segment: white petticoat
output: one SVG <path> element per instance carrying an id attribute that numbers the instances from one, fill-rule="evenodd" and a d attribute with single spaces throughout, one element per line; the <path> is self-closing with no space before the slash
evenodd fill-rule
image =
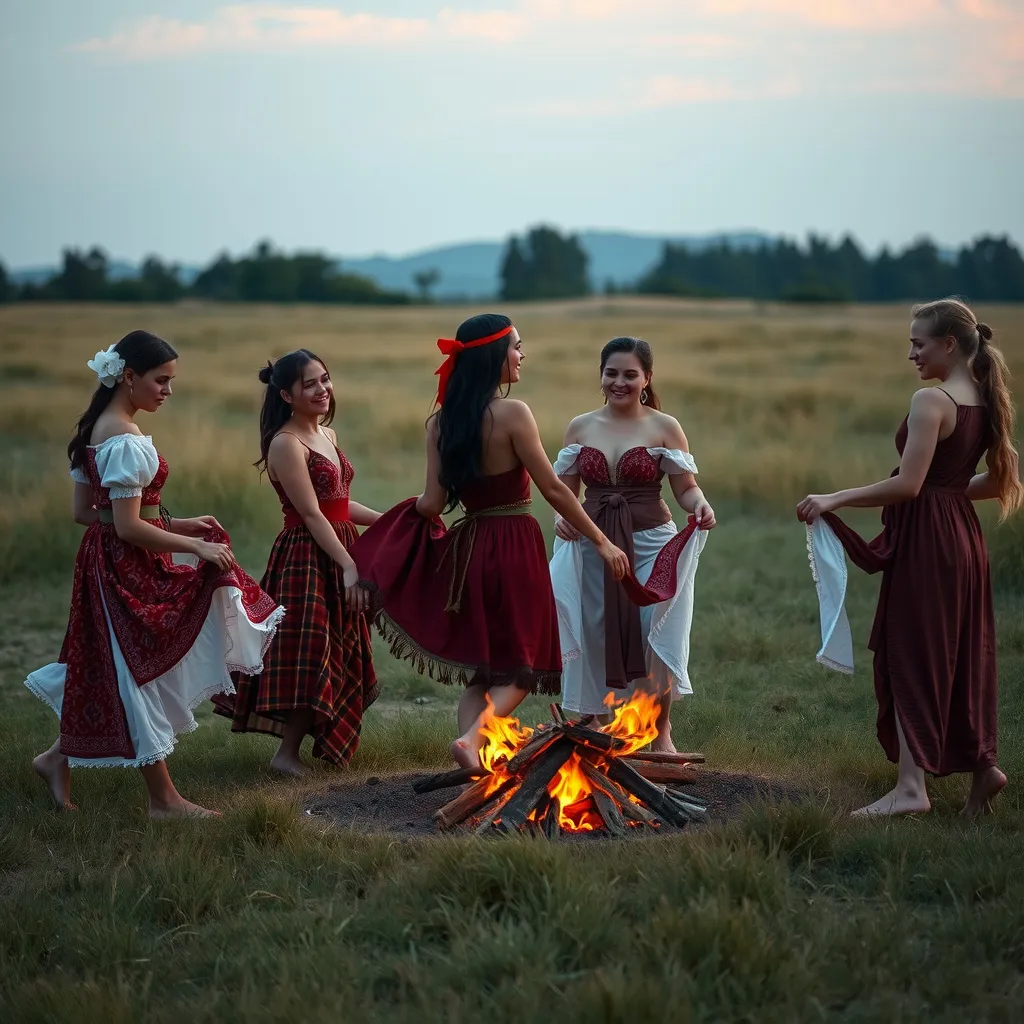
<path id="1" fill-rule="evenodd" d="M 672 692 L 674 698 L 693 693 L 688 667 L 696 569 L 707 538 L 707 531 L 696 530 L 684 547 L 677 564 L 675 593 L 669 600 L 639 609 L 648 675 L 620 689 L 606 686 L 604 611 L 604 563 L 588 539 L 566 542 L 556 537 L 550 566 L 563 660 L 562 701 L 564 709 L 579 714 L 600 714 L 609 711 L 605 701 L 610 694 L 616 702 L 627 699 L 638 686 L 659 693 Z M 646 585 L 659 552 L 679 531 L 672 520 L 660 526 L 633 534 L 636 578 Z M 648 452 L 659 460 L 665 473 L 697 472 L 691 454 L 676 449 L 648 448 Z M 554 466 L 557 475 L 570 475 L 574 472 L 581 445 L 569 445 L 561 450 Z"/>
<path id="2" fill-rule="evenodd" d="M 850 675 L 854 670 L 852 636 L 845 605 L 848 577 L 845 550 L 829 525 L 820 518 L 806 527 L 808 558 L 818 598 L 822 644 L 816 659 L 821 665 Z"/>
<path id="3" fill-rule="evenodd" d="M 120 650 L 104 601 L 104 608 L 119 691 L 136 757 L 132 758 L 68 758 L 71 767 L 139 767 L 162 761 L 173 751 L 177 736 L 197 729 L 193 709 L 215 694 L 236 692 L 230 677 L 232 670 L 252 675 L 262 672 L 263 657 L 285 612 L 280 606 L 263 623 L 253 623 L 247 618 L 238 587 L 219 587 L 214 592 L 209 613 L 191 649 L 171 670 L 141 687 L 134 680 Z M 28 675 L 26 687 L 61 717 L 67 666 L 53 662 Z"/>

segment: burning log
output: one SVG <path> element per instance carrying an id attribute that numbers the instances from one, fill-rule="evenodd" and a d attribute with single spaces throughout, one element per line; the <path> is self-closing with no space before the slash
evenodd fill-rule
<path id="1" fill-rule="evenodd" d="M 675 763 L 654 763 L 630 757 L 621 758 L 623 762 L 627 764 L 639 774 L 649 781 L 657 783 L 677 783 L 686 784 L 695 783 L 698 777 L 696 772 L 686 765 Z"/>
<path id="2" fill-rule="evenodd" d="M 681 828 L 707 812 L 703 805 L 675 787 L 697 781 L 693 765 L 705 761 L 702 754 L 641 753 L 638 748 L 654 739 L 659 705 L 651 695 L 638 693 L 616 711 L 612 724 L 597 728 L 593 719 L 586 723 L 569 720 L 557 704 L 550 705 L 553 722 L 538 726 L 535 731 L 523 729 L 516 720 L 492 717 L 482 723 L 481 768 L 456 770 L 422 777 L 413 783 L 416 792 L 423 793 L 449 786 L 473 783 L 433 815 L 440 828 L 451 829 L 464 822 L 479 834 L 526 832 L 534 836 L 555 840 L 564 832 L 601 830 L 618 837 L 637 827 L 656 828 L 666 824 Z"/>
<path id="3" fill-rule="evenodd" d="M 442 828 L 449 829 L 458 824 L 474 813 L 478 813 L 513 787 L 516 782 L 515 778 L 506 780 L 497 790 L 491 792 L 492 781 L 490 777 L 485 777 L 469 787 L 453 800 L 434 813 L 434 819 Z"/>
<path id="4" fill-rule="evenodd" d="M 444 772 L 425 776 L 413 781 L 412 788 L 418 795 L 438 789 L 453 787 L 479 780 L 487 773 L 481 768 L 460 768 Z"/>
<path id="5" fill-rule="evenodd" d="M 707 760 L 703 753 L 677 753 L 650 751 L 636 751 L 628 756 L 635 761 L 644 761 L 661 764 L 703 764 Z"/>
<path id="6" fill-rule="evenodd" d="M 522 826 L 530 813 L 547 793 L 549 785 L 562 766 L 573 753 L 573 743 L 566 736 L 560 736 L 552 746 L 536 757 L 530 769 L 524 774 L 517 790 L 504 806 L 500 826 L 501 830 L 506 833 L 513 832 Z"/>

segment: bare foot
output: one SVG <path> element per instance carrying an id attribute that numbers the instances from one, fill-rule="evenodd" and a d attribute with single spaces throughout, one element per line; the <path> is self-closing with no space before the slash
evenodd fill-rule
<path id="1" fill-rule="evenodd" d="M 179 797 L 179 801 L 168 804 L 157 804 L 151 800 L 149 808 L 149 817 L 155 821 L 161 821 L 188 818 L 222 818 L 221 812 L 208 809 Z"/>
<path id="2" fill-rule="evenodd" d="M 302 777 L 308 774 L 308 769 L 297 756 L 291 756 L 278 751 L 272 758 L 270 764 L 271 769 L 279 773 L 289 775 L 296 777 Z"/>
<path id="3" fill-rule="evenodd" d="M 852 816 L 891 816 L 926 813 L 931 810 L 931 804 L 925 792 L 916 790 L 905 790 L 897 787 L 875 802 L 852 812 Z"/>
<path id="4" fill-rule="evenodd" d="M 992 813 L 991 800 L 1007 785 L 1007 777 L 998 767 L 992 766 L 986 769 L 974 773 L 971 790 L 967 801 L 961 813 L 963 816 L 973 818 Z"/>
<path id="5" fill-rule="evenodd" d="M 677 749 L 671 737 L 670 733 L 657 736 L 650 746 L 652 752 L 674 753 L 678 753 Z"/>
<path id="6" fill-rule="evenodd" d="M 450 749 L 452 758 L 460 766 L 464 768 L 482 768 L 478 750 L 475 746 L 471 736 L 465 734 L 452 742 Z"/>
<path id="7" fill-rule="evenodd" d="M 76 805 L 70 800 L 70 770 L 67 758 L 62 755 L 54 756 L 48 751 L 33 758 L 33 768 L 48 786 L 57 809 L 62 810 L 77 810 Z"/>

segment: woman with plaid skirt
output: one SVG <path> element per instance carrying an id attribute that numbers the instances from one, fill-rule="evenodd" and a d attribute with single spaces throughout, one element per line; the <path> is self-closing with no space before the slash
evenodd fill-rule
<path id="1" fill-rule="evenodd" d="M 548 502 L 590 540 L 618 580 L 629 569 L 626 557 L 591 521 L 570 489 L 557 478 L 546 456 L 530 407 L 500 393 L 518 381 L 524 355 L 518 331 L 507 317 L 485 313 L 464 321 L 454 339 L 440 339 L 437 345 L 448 358 L 439 370 L 438 412 L 428 420 L 426 485 L 422 494 L 397 505 L 361 536 L 353 548 L 366 585 L 374 594 L 376 620 L 392 651 L 443 682 L 464 684 L 458 712 L 459 736 L 451 745 L 452 758 L 465 767 L 478 766 L 482 724 L 489 713 L 507 717 L 530 692 L 558 693 L 561 668 L 557 618 L 543 535 L 531 512 L 530 486 L 532 478 Z M 461 504 L 465 516 L 447 531 L 437 516 Z"/>
<path id="2" fill-rule="evenodd" d="M 313 755 L 338 765 L 347 765 L 358 745 L 363 712 L 378 695 L 366 609 L 366 591 L 357 586 L 358 572 L 348 549 L 357 536 L 356 526 L 372 524 L 380 514 L 349 499 L 353 468 L 338 448 L 335 433 L 327 427 L 335 413 L 335 402 L 329 373 L 321 358 L 302 348 L 284 356 L 261 370 L 258 378 L 267 386 L 261 414 L 261 458 L 257 465 L 265 468 L 282 504 L 285 525 L 276 540 L 260 585 L 286 607 L 285 617 L 259 675 L 238 677 L 234 701 L 220 697 L 214 701 L 218 713 L 231 718 L 233 732 L 265 732 L 282 738 L 270 766 L 283 773 L 301 775 L 305 770 L 298 754 L 305 735 L 314 736 Z"/>

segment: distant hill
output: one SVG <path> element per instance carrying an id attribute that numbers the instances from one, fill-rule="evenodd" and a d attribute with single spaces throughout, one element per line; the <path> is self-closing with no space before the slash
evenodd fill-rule
<path id="1" fill-rule="evenodd" d="M 382 255 L 364 258 L 340 258 L 340 264 L 345 270 L 372 278 L 384 288 L 415 292 L 414 274 L 436 268 L 442 275 L 432 294 L 439 299 L 481 299 L 496 296 L 500 288 L 499 274 L 501 258 L 506 244 L 505 240 L 498 242 L 472 242 L 434 248 L 399 257 Z M 716 242 L 727 240 L 736 247 L 753 247 L 771 238 L 756 232 L 737 232 L 703 236 L 661 236 L 632 234 L 621 232 L 582 231 L 577 234 L 590 259 L 589 272 L 593 287 L 600 291 L 609 280 L 619 286 L 631 284 L 656 262 L 666 240 L 698 251 Z M 10 273 L 13 282 L 41 284 L 58 271 L 56 266 L 14 269 Z M 115 279 L 135 276 L 138 267 L 125 261 L 111 260 L 110 276 Z M 203 268 L 195 266 L 182 266 L 181 278 L 188 285 Z"/>
<path id="2" fill-rule="evenodd" d="M 374 278 L 382 287 L 415 291 L 414 274 L 435 267 L 442 275 L 433 293 L 439 299 L 454 298 L 479 299 L 496 295 L 500 288 L 500 264 L 506 241 L 461 244 L 426 250 L 403 257 L 380 256 L 361 259 L 341 259 L 344 269 Z M 766 235 L 754 232 L 741 232 L 695 237 L 650 236 L 615 232 L 584 231 L 577 233 L 582 246 L 590 258 L 589 272 L 592 285 L 600 291 L 609 279 L 619 286 L 631 284 L 656 262 L 666 241 L 700 250 L 716 242 L 727 240 L 736 247 L 753 247 L 770 238 Z"/>

